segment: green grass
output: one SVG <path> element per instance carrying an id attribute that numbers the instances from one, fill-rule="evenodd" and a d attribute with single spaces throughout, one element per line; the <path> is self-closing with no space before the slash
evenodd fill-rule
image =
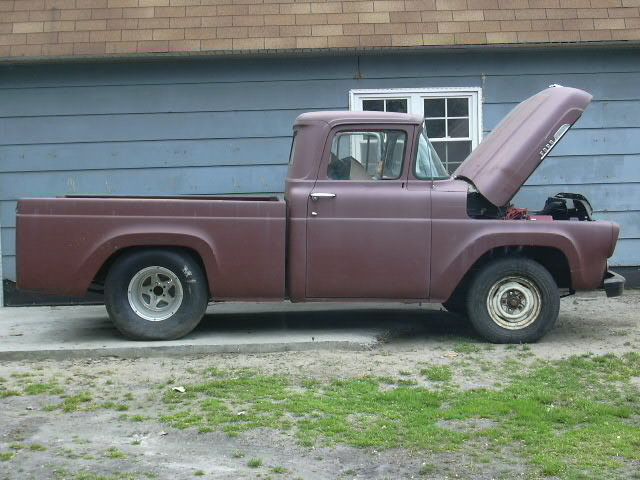
<path id="1" fill-rule="evenodd" d="M 0 390 L 0 399 L 9 397 L 14 396 L 21 396 L 22 394 L 21 392 L 14 390 Z"/>
<path id="2" fill-rule="evenodd" d="M 431 381 L 446 381 L 450 380 L 453 376 L 453 372 L 450 367 L 445 365 L 441 366 L 434 366 L 422 369 L 421 369 L 420 373 L 424 376 Z"/>
<path id="3" fill-rule="evenodd" d="M 251 468 L 257 468 L 261 466 L 262 466 L 262 460 L 258 458 L 252 458 L 247 462 L 247 466 L 248 466 Z"/>
<path id="4" fill-rule="evenodd" d="M 0 452 L 0 461 L 8 461 L 12 459 L 16 454 L 15 452 Z"/>
<path id="5" fill-rule="evenodd" d="M 131 474 L 123 473 L 119 473 L 107 475 L 98 474 L 90 472 L 82 472 L 72 473 L 62 469 L 58 469 L 53 472 L 56 480 L 138 480 L 143 477 L 137 475 L 135 476 Z M 149 477 L 145 473 L 144 476 Z"/>
<path id="6" fill-rule="evenodd" d="M 87 392 L 82 392 L 78 394 L 65 397 L 61 403 L 49 405 L 44 409 L 48 411 L 59 409 L 65 412 L 72 412 L 80 410 L 90 410 L 96 407 L 90 403 L 93 397 Z"/>
<path id="7" fill-rule="evenodd" d="M 52 383 L 31 383 L 27 384 L 24 388 L 24 393 L 28 395 L 39 395 L 43 394 L 58 395 L 64 393 L 64 390 L 55 383 L 51 382 Z"/>
<path id="8" fill-rule="evenodd" d="M 110 458 L 116 459 L 120 458 L 124 458 L 126 456 L 124 452 L 121 451 L 115 447 L 111 447 L 105 452 L 104 456 Z"/>
<path id="9" fill-rule="evenodd" d="M 556 362 L 535 362 L 530 368 L 518 362 L 518 372 L 500 388 L 459 391 L 452 386 L 436 391 L 414 385 L 390 384 L 390 379 L 371 377 L 304 382 L 278 376 L 262 376 L 253 371 L 232 372 L 207 379 L 206 383 L 186 385 L 188 393 L 166 392 L 163 399 L 168 411 L 161 419 L 177 428 L 209 428 L 234 433 L 262 427 L 293 431 L 302 446 L 342 443 L 358 447 L 419 449 L 434 452 L 455 452 L 480 441 L 492 451 L 512 446 L 535 470 L 537 475 L 552 475 L 568 480 L 624 478 L 622 467 L 627 463 L 640 460 L 640 429 L 636 426 L 640 412 L 640 392 L 629 381 L 631 377 L 640 375 L 640 354 L 632 353 L 622 356 L 578 357 Z M 431 366 L 420 372 L 433 381 L 449 380 L 454 373 L 449 366 Z M 487 418 L 487 428 L 452 430 L 438 426 L 437 422 L 455 421 L 459 424 Z"/>
<path id="10" fill-rule="evenodd" d="M 463 342 L 459 343 L 458 343 L 453 346 L 453 350 L 458 353 L 476 353 L 482 351 L 482 347 L 478 344 L 474 344 Z"/>
<path id="11" fill-rule="evenodd" d="M 118 411 L 126 411 L 129 409 L 128 405 L 120 403 L 113 402 L 109 402 L 101 403 L 100 408 L 108 409 L 112 409 Z"/>

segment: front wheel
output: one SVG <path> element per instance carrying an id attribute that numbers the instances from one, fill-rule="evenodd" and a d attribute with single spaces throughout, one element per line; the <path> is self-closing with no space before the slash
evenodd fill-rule
<path id="1" fill-rule="evenodd" d="M 467 312 L 474 327 L 481 336 L 493 343 L 528 343 L 535 342 L 544 336 L 554 325 L 558 317 L 560 301 L 559 291 L 554 280 L 548 271 L 540 264 L 530 259 L 512 257 L 496 260 L 486 265 L 473 277 L 467 299 Z"/>
<path id="2" fill-rule="evenodd" d="M 152 249 L 127 253 L 116 260 L 110 269 L 105 282 L 105 303 L 110 317 L 117 328 L 127 337 L 136 340 L 168 340 L 180 338 L 194 329 L 203 317 L 208 301 L 208 291 L 206 278 L 198 262 L 187 253 L 177 250 Z"/>

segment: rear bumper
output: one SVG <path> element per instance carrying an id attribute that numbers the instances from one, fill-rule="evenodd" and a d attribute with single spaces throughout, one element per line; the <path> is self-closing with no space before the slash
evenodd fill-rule
<path id="1" fill-rule="evenodd" d="M 607 297 L 613 297 L 622 296 L 625 283 L 625 278 L 617 273 L 608 270 L 605 274 L 603 285 Z"/>

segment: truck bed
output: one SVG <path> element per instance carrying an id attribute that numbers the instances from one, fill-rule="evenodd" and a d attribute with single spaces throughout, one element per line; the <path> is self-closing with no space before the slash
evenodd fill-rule
<path id="1" fill-rule="evenodd" d="M 126 249 L 140 247 L 177 247 L 190 249 L 200 257 L 206 271 L 211 297 L 217 299 L 261 299 L 280 298 L 284 297 L 286 208 L 285 202 L 274 197 L 141 197 L 63 196 L 64 197 L 19 200 L 17 211 L 17 284 L 19 288 L 44 293 L 75 296 L 84 296 L 103 264 Z"/>

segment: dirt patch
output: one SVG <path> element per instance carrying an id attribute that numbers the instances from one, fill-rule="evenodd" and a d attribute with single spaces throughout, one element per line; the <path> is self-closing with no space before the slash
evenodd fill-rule
<path id="1" fill-rule="evenodd" d="M 158 421 L 157 400 L 174 387 L 201 381 L 203 370 L 212 369 L 223 372 L 241 369 L 250 370 L 266 375 L 284 375 L 300 379 L 320 380 L 361 377 L 389 377 L 398 382 L 437 391 L 447 387 L 463 390 L 503 387 L 525 368 L 538 360 L 557 360 L 585 354 L 627 353 L 640 350 L 640 291 L 629 291 L 622 297 L 608 300 L 600 294 L 584 294 L 562 300 L 559 323 L 540 343 L 532 345 L 490 345 L 477 338 L 465 322 L 448 313 L 433 311 L 425 315 L 424 321 L 405 322 L 398 328 L 389 330 L 374 349 L 362 352 L 334 351 L 290 352 L 266 354 L 227 354 L 198 357 L 131 359 L 112 358 L 89 360 L 2 362 L 0 368 L 4 398 L 0 398 L 0 457 L 0 480 L 44 479 L 106 480 L 132 478 L 181 479 L 205 478 L 230 479 L 379 479 L 422 478 L 445 479 L 542 478 L 522 459 L 516 445 L 495 449 L 469 440 L 459 452 L 358 448 L 342 445 L 303 446 L 292 432 L 262 428 L 231 435 L 222 431 L 199 431 L 195 428 L 177 429 Z M 463 433 L 493 428 L 492 420 L 479 419 L 471 421 L 443 421 L 438 427 Z M 64 414 L 59 389 L 82 404 L 81 394 L 86 393 L 94 404 L 103 406 L 89 411 L 72 411 Z M 432 366 L 447 366 L 452 372 L 451 382 L 430 381 L 421 371 Z M 24 392 L 29 384 L 32 394 L 10 395 L 11 391 Z M 631 384 L 638 391 L 637 376 Z"/>

